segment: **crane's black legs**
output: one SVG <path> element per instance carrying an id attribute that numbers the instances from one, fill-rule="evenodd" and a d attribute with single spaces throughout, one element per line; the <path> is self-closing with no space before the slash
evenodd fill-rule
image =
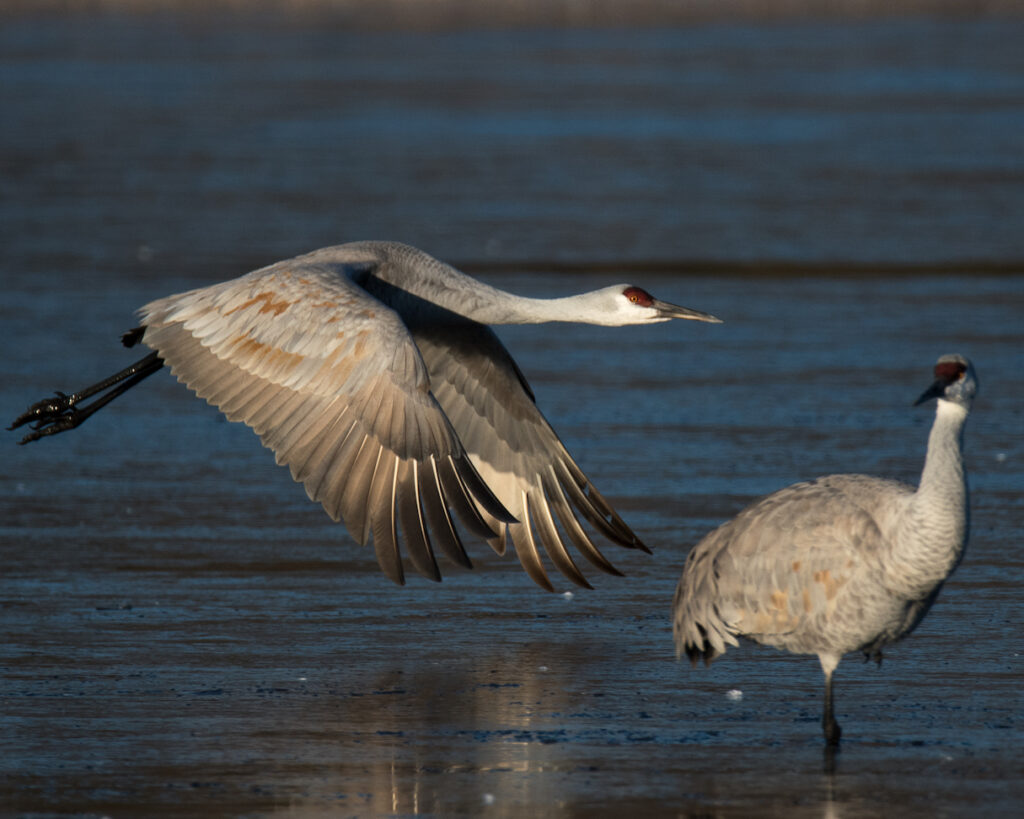
<path id="1" fill-rule="evenodd" d="M 834 716 L 833 701 L 833 682 L 832 673 L 830 670 L 826 675 L 825 700 L 824 713 L 822 722 L 827 746 L 838 746 L 840 741 L 841 733 L 841 729 Z"/>
<path id="2" fill-rule="evenodd" d="M 68 395 L 58 391 L 54 397 L 35 403 L 19 416 L 8 429 L 15 429 L 30 422 L 33 430 L 18 443 L 24 444 L 77 427 L 95 412 L 163 366 L 163 361 L 155 351 L 144 358 L 121 371 L 101 381 L 78 392 Z M 76 406 L 82 401 L 108 389 L 106 393 L 83 407 Z"/>

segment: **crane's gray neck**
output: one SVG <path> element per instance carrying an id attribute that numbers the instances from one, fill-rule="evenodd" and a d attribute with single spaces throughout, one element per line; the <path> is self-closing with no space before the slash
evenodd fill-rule
<path id="1" fill-rule="evenodd" d="M 963 433 L 968 411 L 960 405 L 940 399 L 937 403 L 936 416 L 929 436 L 928 449 L 917 496 L 944 501 L 963 500 L 966 496 L 966 483 L 963 462 Z"/>
<path id="2" fill-rule="evenodd" d="M 926 594 L 952 571 L 961 557 L 967 539 L 969 519 L 968 489 L 963 462 L 963 431 L 968 412 L 963 406 L 940 399 L 929 438 L 927 453 L 919 487 L 912 497 L 894 541 L 893 571 L 899 584 L 914 597 Z"/>
<path id="3" fill-rule="evenodd" d="M 490 286 L 473 278 L 413 247 L 394 243 L 377 243 L 365 242 L 344 247 L 369 249 L 380 259 L 372 275 L 422 299 L 465 317 L 484 324 L 523 324 L 567 320 L 567 315 L 578 321 L 587 321 L 578 296 L 561 299 L 539 299 L 517 296 Z"/>

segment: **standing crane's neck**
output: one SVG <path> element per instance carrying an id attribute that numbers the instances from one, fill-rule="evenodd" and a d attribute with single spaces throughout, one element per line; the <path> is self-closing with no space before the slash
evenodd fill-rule
<path id="1" fill-rule="evenodd" d="M 969 522 L 968 490 L 963 461 L 963 431 L 968 412 L 963 406 L 940 399 L 930 434 L 925 462 L 918 489 L 914 494 L 894 541 L 894 569 L 901 577 L 901 583 L 909 595 L 916 596 L 926 594 L 951 572 L 959 560 L 966 544 Z"/>
<path id="2" fill-rule="evenodd" d="M 952 501 L 964 498 L 966 494 L 966 481 L 963 463 L 963 433 L 968 411 L 960 405 L 941 399 L 937 402 L 936 415 L 929 437 L 927 452 L 918 493 L 927 497 Z"/>

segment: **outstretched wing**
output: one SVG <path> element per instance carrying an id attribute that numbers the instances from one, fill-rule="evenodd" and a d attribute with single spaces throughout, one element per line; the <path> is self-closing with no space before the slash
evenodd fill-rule
<path id="1" fill-rule="evenodd" d="M 514 520 L 480 478 L 431 390 L 427 370 L 400 316 L 359 286 L 377 262 L 370 254 L 353 252 L 349 265 L 305 256 L 279 263 L 228 282 L 155 301 L 142 308 L 143 341 L 160 355 L 178 379 L 233 420 L 247 423 L 333 519 L 342 520 L 355 538 L 365 545 L 371 533 L 381 569 L 398 584 L 404 581 L 399 542 L 403 540 L 414 567 L 431 579 L 440 579 L 433 548 L 435 544 L 458 564 L 470 565 L 449 511 L 453 508 L 468 528 L 485 539 L 499 536 L 502 524 Z"/>
<path id="2" fill-rule="evenodd" d="M 542 588 L 552 588 L 538 551 L 538 539 L 552 562 L 567 578 L 584 587 L 590 586 L 566 549 L 567 539 L 594 565 L 610 574 L 620 574 L 596 546 L 577 518 L 578 514 L 612 543 L 647 550 L 604 498 L 596 491 L 536 406 L 527 383 L 500 341 L 487 326 L 448 313 L 446 320 L 410 321 L 410 328 L 428 370 L 433 392 L 455 429 L 477 470 L 503 505 L 514 515 L 518 522 L 507 524 L 507 533 L 525 570 Z M 501 526 L 481 508 L 481 513 L 492 527 Z M 500 553 L 504 548 L 504 537 L 491 542 Z"/>

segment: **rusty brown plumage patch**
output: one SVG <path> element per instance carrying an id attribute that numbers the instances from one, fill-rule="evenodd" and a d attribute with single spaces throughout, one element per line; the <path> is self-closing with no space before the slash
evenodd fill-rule
<path id="1" fill-rule="evenodd" d="M 275 293 L 269 292 L 265 292 L 258 295 L 238 306 L 226 312 L 225 315 L 230 315 L 235 312 L 246 309 L 262 302 L 263 303 L 259 310 L 259 314 L 271 314 L 278 316 L 288 309 L 294 302 L 277 297 Z"/>

